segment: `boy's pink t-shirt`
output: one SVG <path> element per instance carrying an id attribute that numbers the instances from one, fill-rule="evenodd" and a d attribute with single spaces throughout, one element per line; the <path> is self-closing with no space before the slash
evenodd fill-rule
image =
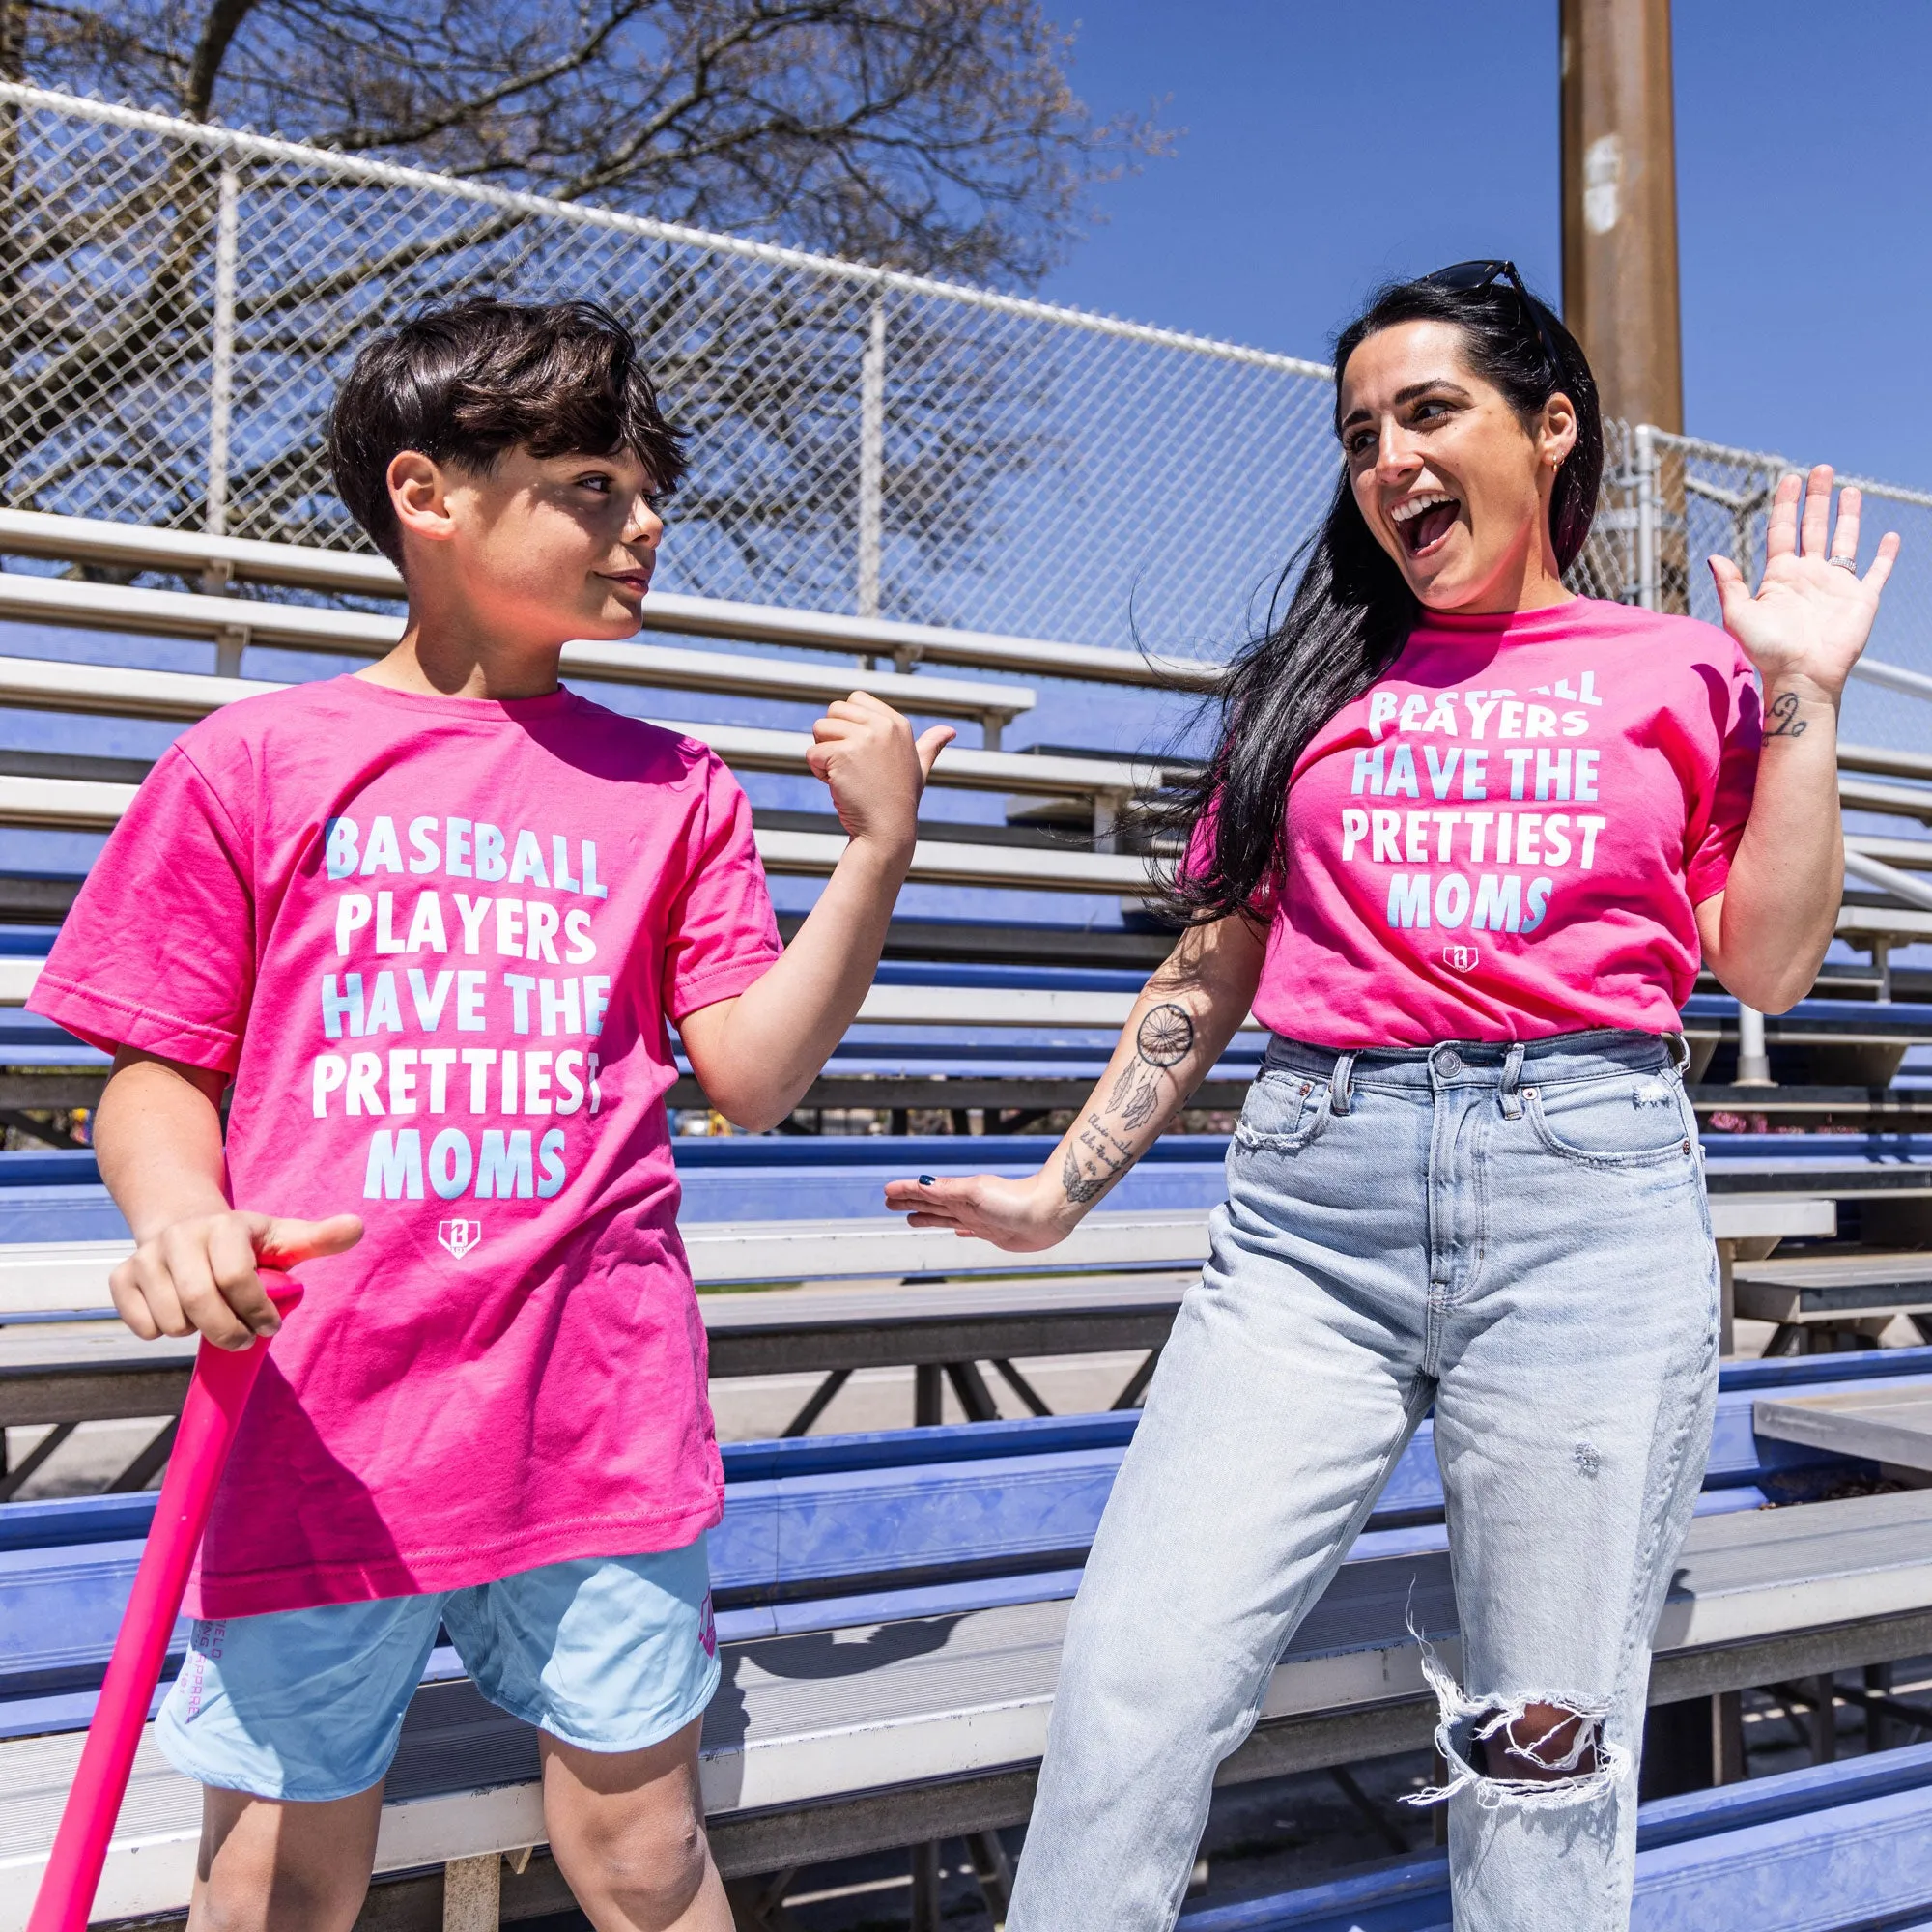
<path id="1" fill-rule="evenodd" d="M 1749 663 L 1726 633 L 1699 622 L 1579 597 L 1550 609 L 1496 617 L 1427 614 L 1386 674 L 1320 730 L 1297 765 L 1288 800 L 1289 872 L 1269 908 L 1273 921 L 1254 1012 L 1273 1032 L 1328 1047 L 1426 1046 L 1447 1040 L 1517 1040 L 1597 1027 L 1673 1033 L 1702 957 L 1692 907 L 1722 890 L 1750 808 L 1761 731 L 1759 696 Z"/>
<path id="2" fill-rule="evenodd" d="M 719 1520 L 724 1486 L 708 1403 L 705 1335 L 675 1221 L 679 1196 L 663 1099 L 676 1075 L 666 1022 L 744 990 L 769 968 L 781 947 L 743 792 L 710 750 L 565 693 L 503 703 L 416 696 L 347 676 L 236 704 L 191 728 L 156 765 L 88 877 L 30 1004 L 93 1043 L 128 1045 L 235 1076 L 226 1154 L 235 1204 L 296 1218 L 357 1211 L 367 1228 L 355 1249 L 299 1266 L 307 1297 L 277 1337 L 242 1424 L 188 1596 L 191 1614 L 234 1616 L 472 1585 L 558 1560 L 678 1548 Z"/>

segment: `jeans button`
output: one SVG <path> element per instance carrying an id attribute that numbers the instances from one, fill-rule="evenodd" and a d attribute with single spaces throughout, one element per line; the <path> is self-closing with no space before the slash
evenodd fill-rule
<path id="1" fill-rule="evenodd" d="M 1441 1044 L 1434 1050 L 1431 1057 L 1436 1071 L 1445 1077 L 1454 1075 L 1463 1070 L 1463 1061 L 1453 1045 Z"/>

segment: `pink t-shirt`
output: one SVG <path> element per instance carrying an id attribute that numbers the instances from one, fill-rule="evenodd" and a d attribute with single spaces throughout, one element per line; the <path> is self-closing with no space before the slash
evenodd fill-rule
<path id="1" fill-rule="evenodd" d="M 679 1195 L 662 1097 L 676 1076 L 666 1021 L 742 991 L 769 969 L 781 947 L 743 792 L 708 749 L 563 692 L 501 704 L 407 694 L 347 676 L 240 703 L 195 725 L 158 762 L 89 876 L 32 997 L 33 1008 L 101 1046 L 124 1043 L 235 1076 L 226 1155 L 236 1204 L 294 1217 L 360 1212 L 367 1232 L 354 1250 L 299 1266 L 307 1296 L 278 1337 L 246 1413 L 188 1596 L 191 1614 L 232 1616 L 468 1586 L 558 1560 L 678 1548 L 719 1519 L 724 1486 L 707 1397 L 706 1342 L 675 1220 Z"/>
<path id="2" fill-rule="evenodd" d="M 1759 697 L 1749 663 L 1725 632 L 1691 620 L 1581 597 L 1550 609 L 1498 617 L 1428 614 L 1383 678 L 1320 730 L 1297 765 L 1288 800 L 1289 874 L 1277 899 L 1255 1012 L 1275 1033 L 1334 1048 L 1529 1038 L 1594 1027 L 1673 1032 L 1701 962 L 1693 906 L 1722 890 L 1751 802 L 1760 734 Z"/>

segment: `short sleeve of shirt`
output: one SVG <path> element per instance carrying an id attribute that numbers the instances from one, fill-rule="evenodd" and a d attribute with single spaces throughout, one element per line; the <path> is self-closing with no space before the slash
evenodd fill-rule
<path id="1" fill-rule="evenodd" d="M 255 909 L 246 840 L 206 777 L 178 745 L 163 755 L 138 790 L 78 894 L 27 1005 L 99 1048 L 131 1047 L 224 1073 L 235 1070 L 255 980 Z"/>
<path id="2" fill-rule="evenodd" d="M 782 951 L 764 872 L 756 851 L 749 802 L 723 763 L 709 759 L 706 792 L 690 833 L 688 875 L 672 906 L 667 937 L 664 983 L 667 1011 L 674 1024 L 701 1007 L 737 996 L 761 977 Z"/>
<path id="3" fill-rule="evenodd" d="M 1688 829 L 1686 878 L 1690 902 L 1696 905 L 1725 890 L 1730 867 L 1749 815 L 1762 736 L 1761 701 L 1753 670 L 1741 651 L 1734 655 L 1721 694 L 1712 690 L 1712 719 L 1721 729 L 1715 775 L 1705 799 L 1695 802 Z"/>

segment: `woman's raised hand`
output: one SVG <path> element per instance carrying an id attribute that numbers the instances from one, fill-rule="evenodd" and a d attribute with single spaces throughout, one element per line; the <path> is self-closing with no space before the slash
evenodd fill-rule
<path id="1" fill-rule="evenodd" d="M 1709 559 L 1726 628 L 1742 645 L 1764 680 L 1767 700 L 1806 684 L 1813 688 L 1802 695 L 1823 697 L 1835 705 L 1851 668 L 1862 652 L 1901 541 L 1895 531 L 1885 534 L 1870 567 L 1861 578 L 1856 569 L 1861 511 L 1861 492 L 1849 486 L 1840 492 L 1835 530 L 1831 529 L 1832 468 L 1820 465 L 1803 482 L 1794 474 L 1781 479 L 1768 519 L 1765 574 L 1754 597 L 1733 560 L 1719 555 Z"/>
<path id="2" fill-rule="evenodd" d="M 1032 1252 L 1051 1247 L 1065 1237 L 1078 1214 L 1068 1217 L 1066 1197 L 1038 1175 L 1018 1179 L 984 1175 L 890 1181 L 885 1191 L 888 1208 L 908 1215 L 910 1225 L 917 1228 L 951 1228 L 959 1236 L 977 1237 L 1011 1252 Z"/>

